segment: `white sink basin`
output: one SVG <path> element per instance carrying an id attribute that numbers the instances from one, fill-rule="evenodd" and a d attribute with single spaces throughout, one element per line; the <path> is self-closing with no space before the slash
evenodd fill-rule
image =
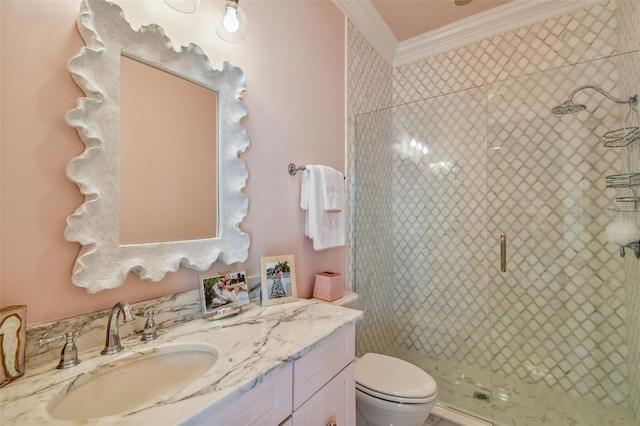
<path id="1" fill-rule="evenodd" d="M 218 360 L 218 352 L 214 346 L 200 343 L 179 343 L 162 345 L 119 358 L 116 356 L 113 360 L 79 376 L 69 387 L 64 395 L 54 402 L 49 409 L 49 415 L 60 420 L 82 420 L 118 414 L 134 408 L 142 404 L 157 401 L 182 389 L 208 371 Z"/>

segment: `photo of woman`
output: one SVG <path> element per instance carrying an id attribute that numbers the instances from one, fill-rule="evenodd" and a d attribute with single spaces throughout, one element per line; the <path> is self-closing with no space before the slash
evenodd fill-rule
<path id="1" fill-rule="evenodd" d="M 271 277 L 272 281 L 271 286 L 269 293 L 269 298 L 276 298 L 288 296 L 287 295 L 286 291 L 282 283 L 282 270 L 280 266 L 276 266 L 276 267 L 272 273 Z"/>
<path id="2" fill-rule="evenodd" d="M 261 275 L 262 281 L 261 285 L 262 297 L 262 304 L 265 305 L 284 303 L 296 300 L 295 273 L 295 269 L 293 261 L 293 256 L 276 256 L 272 257 L 261 258 Z"/>

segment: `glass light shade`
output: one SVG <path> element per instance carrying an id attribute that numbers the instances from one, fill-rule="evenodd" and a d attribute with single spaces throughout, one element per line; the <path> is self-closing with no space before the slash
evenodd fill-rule
<path id="1" fill-rule="evenodd" d="M 214 22 L 216 33 L 221 39 L 229 43 L 236 44 L 242 42 L 247 34 L 248 24 L 245 13 L 239 6 L 237 0 L 225 0 L 217 10 Z"/>
<path id="2" fill-rule="evenodd" d="M 194 13 L 199 5 L 200 0 L 163 0 L 168 6 L 177 11 L 183 13 Z"/>

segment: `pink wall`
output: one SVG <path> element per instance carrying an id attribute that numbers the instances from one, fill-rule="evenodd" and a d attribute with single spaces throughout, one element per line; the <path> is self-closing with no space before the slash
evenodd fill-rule
<path id="1" fill-rule="evenodd" d="M 248 275 L 258 275 L 260 256 L 293 254 L 296 260 L 299 297 L 310 297 L 315 272 L 329 269 L 344 271 L 344 248 L 315 252 L 310 241 L 304 235 L 304 213 L 299 207 L 300 174 L 292 178 L 286 171 L 288 162 L 300 164 L 325 164 L 344 171 L 344 18 L 330 1 L 289 1 L 243 0 L 250 27 L 246 40 L 240 45 L 225 44 L 215 36 L 212 19 L 215 2 L 203 0 L 196 14 L 184 15 L 173 11 L 160 1 L 119 1 L 134 28 L 153 22 L 162 26 L 177 46 L 191 42 L 200 45 L 216 69 L 225 61 L 244 69 L 248 87 L 243 99 L 249 111 L 244 121 L 252 144 L 242 156 L 250 171 L 245 192 L 250 196 L 249 213 L 241 227 L 251 238 L 248 262 L 237 265 L 214 264 L 210 271 L 245 270 Z M 71 283 L 71 272 L 80 245 L 65 240 L 63 234 L 67 218 L 84 200 L 76 186 L 66 178 L 65 169 L 69 160 L 82 152 L 84 147 L 75 131 L 65 123 L 64 117 L 82 94 L 72 81 L 65 64 L 84 44 L 75 27 L 80 1 L 42 1 L 2 0 L 0 4 L 1 32 L 1 186 L 0 307 L 15 304 L 27 304 L 28 324 L 34 324 L 107 308 L 119 300 L 134 302 L 197 288 L 197 272 L 183 268 L 156 283 L 140 280 L 131 274 L 121 287 L 91 295 Z"/>

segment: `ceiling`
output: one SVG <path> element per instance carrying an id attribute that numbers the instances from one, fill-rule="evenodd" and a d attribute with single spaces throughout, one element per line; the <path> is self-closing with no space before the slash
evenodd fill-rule
<path id="1" fill-rule="evenodd" d="M 427 33 L 452 23 L 486 11 L 510 2 L 512 0 L 474 0 L 463 6 L 457 6 L 453 0 L 370 0 L 380 16 L 399 42 L 403 41 L 416 36 Z"/>

